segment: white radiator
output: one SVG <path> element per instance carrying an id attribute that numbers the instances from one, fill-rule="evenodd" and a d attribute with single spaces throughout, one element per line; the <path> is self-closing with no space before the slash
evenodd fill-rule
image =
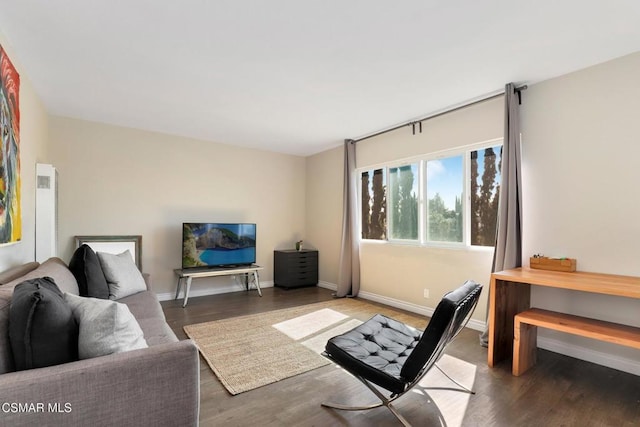
<path id="1" fill-rule="evenodd" d="M 36 166 L 36 199 L 35 240 L 35 261 L 42 262 L 57 255 L 57 170 L 51 165 L 38 163 Z"/>

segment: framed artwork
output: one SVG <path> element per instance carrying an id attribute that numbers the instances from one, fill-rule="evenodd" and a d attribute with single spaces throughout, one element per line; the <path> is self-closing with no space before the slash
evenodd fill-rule
<path id="1" fill-rule="evenodd" d="M 22 236 L 21 205 L 20 159 L 19 155 L 20 143 L 20 132 L 19 121 L 20 117 L 19 104 L 19 95 L 20 77 L 1 45 L 0 48 L 0 106 L 1 110 L 0 127 L 1 134 L 0 151 L 0 244 L 6 244 L 20 241 Z"/>
<path id="2" fill-rule="evenodd" d="M 112 236 L 104 236 L 75 236 L 75 248 L 79 247 L 83 244 L 87 244 L 95 252 L 103 252 L 113 254 L 119 254 L 127 250 L 130 252 L 139 270 L 142 271 L 141 260 L 141 255 L 142 235 Z"/>

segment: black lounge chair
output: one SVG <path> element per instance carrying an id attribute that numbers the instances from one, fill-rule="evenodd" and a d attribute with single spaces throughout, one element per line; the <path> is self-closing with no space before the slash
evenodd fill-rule
<path id="1" fill-rule="evenodd" d="M 439 369 L 436 364 L 447 346 L 464 327 L 470 318 L 480 297 L 482 286 L 472 281 L 467 281 L 457 289 L 446 294 L 439 303 L 424 332 L 420 331 L 380 314 L 376 315 L 361 325 L 345 333 L 330 339 L 326 345 L 324 355 L 352 374 L 373 392 L 382 401 L 371 405 L 354 407 L 331 403 L 322 403 L 322 406 L 344 410 L 365 410 L 385 406 L 406 426 L 410 426 L 406 419 L 392 406 L 392 402 L 411 390 L 434 365 Z M 461 388 L 456 390 L 473 393 L 456 382 L 443 372 L 451 380 Z M 389 397 L 373 384 L 391 392 Z"/>

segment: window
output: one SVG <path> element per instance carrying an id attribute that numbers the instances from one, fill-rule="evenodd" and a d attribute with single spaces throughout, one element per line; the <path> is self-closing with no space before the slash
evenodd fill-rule
<path id="1" fill-rule="evenodd" d="M 501 177 L 500 173 L 501 169 L 502 146 L 494 146 L 480 150 L 470 151 L 470 168 L 471 172 L 470 183 L 471 245 L 486 246 L 493 246 L 495 242 L 496 226 Z"/>
<path id="2" fill-rule="evenodd" d="M 419 162 L 414 164 L 391 168 L 389 170 L 389 238 L 391 239 L 414 240 L 418 240 L 418 176 Z"/>
<path id="3" fill-rule="evenodd" d="M 362 211 L 361 222 L 361 234 L 363 239 L 386 240 L 386 181 L 383 169 L 376 169 L 361 172 L 361 207 Z"/>
<path id="4" fill-rule="evenodd" d="M 427 214 L 427 242 L 463 242 L 463 216 L 462 205 L 464 182 L 464 157 L 461 155 L 426 161 Z"/>
<path id="5" fill-rule="evenodd" d="M 472 148 L 452 150 L 440 157 L 426 156 L 407 164 L 360 171 L 361 189 L 361 239 L 404 241 L 428 245 L 457 245 L 494 246 L 500 189 L 502 146 L 494 143 L 475 144 Z"/>

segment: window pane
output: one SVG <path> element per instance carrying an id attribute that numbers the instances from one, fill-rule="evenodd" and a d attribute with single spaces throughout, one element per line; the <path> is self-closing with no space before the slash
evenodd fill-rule
<path id="1" fill-rule="evenodd" d="M 410 165 L 389 169 L 389 180 L 390 190 L 389 195 L 390 201 L 389 210 L 389 234 L 391 239 L 401 239 L 418 240 L 418 163 Z"/>
<path id="2" fill-rule="evenodd" d="M 494 246 L 495 238 L 501 175 L 500 175 L 502 147 L 496 146 L 471 152 L 471 223 L 471 245 L 488 246 Z"/>
<path id="3" fill-rule="evenodd" d="M 463 242 L 463 216 L 462 207 L 463 181 L 463 155 L 428 161 L 426 165 L 426 177 L 428 208 L 427 217 L 427 241 L 438 242 Z"/>
<path id="4" fill-rule="evenodd" d="M 361 218 L 362 238 L 367 239 L 386 240 L 386 183 L 384 169 L 376 169 L 362 172 L 361 177 L 362 201 L 361 199 L 362 214 Z"/>

